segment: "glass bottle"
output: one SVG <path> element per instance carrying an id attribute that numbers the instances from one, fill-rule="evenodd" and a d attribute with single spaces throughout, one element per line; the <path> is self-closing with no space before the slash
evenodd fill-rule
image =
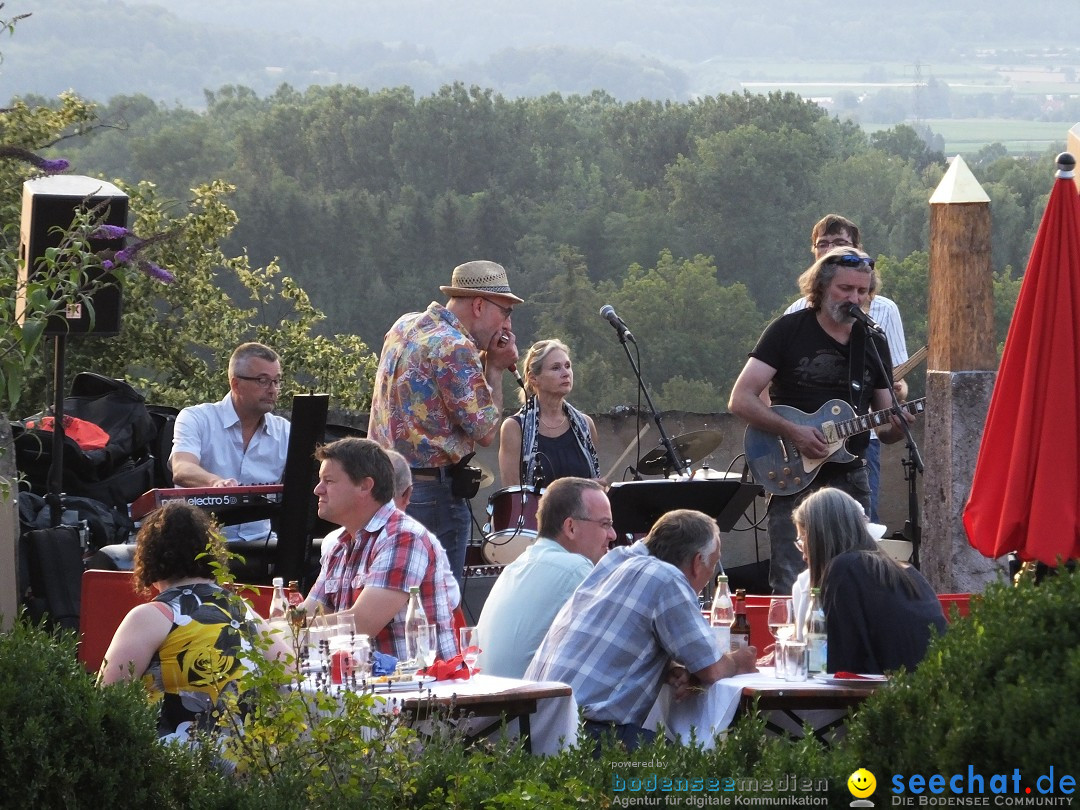
<path id="1" fill-rule="evenodd" d="M 271 623 L 277 620 L 285 621 L 288 604 L 284 591 L 284 582 L 282 577 L 275 577 L 272 579 L 273 591 L 269 607 L 268 619 Z"/>
<path id="2" fill-rule="evenodd" d="M 722 574 L 718 576 L 710 614 L 710 621 L 721 655 L 728 652 L 731 646 L 731 628 L 735 618 L 734 605 L 733 607 L 727 576 Z"/>
<path id="3" fill-rule="evenodd" d="M 734 622 L 731 627 L 731 651 L 735 651 L 750 646 L 750 626 L 746 611 L 745 589 L 737 589 L 735 594 L 734 613 Z"/>
<path id="4" fill-rule="evenodd" d="M 304 600 L 304 596 L 299 590 L 299 581 L 293 580 L 288 583 L 286 595 L 287 603 L 291 606 L 295 607 L 303 604 Z"/>
<path id="5" fill-rule="evenodd" d="M 412 586 L 410 590 L 405 620 L 405 630 L 406 652 L 409 666 L 416 668 L 422 666 L 419 653 L 419 647 L 422 642 L 420 626 L 429 623 L 420 598 L 420 590 L 418 586 Z"/>
<path id="6" fill-rule="evenodd" d="M 808 602 L 804 634 L 807 647 L 808 661 L 808 671 L 810 675 L 827 671 L 827 625 L 820 594 L 820 588 L 812 586 Z"/>

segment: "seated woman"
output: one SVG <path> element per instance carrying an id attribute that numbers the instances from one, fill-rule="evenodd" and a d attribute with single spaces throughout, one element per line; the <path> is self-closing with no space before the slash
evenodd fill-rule
<path id="1" fill-rule="evenodd" d="M 792 516 L 808 560 L 811 587 L 820 587 L 827 624 L 827 668 L 829 672 L 882 673 L 904 667 L 912 669 L 924 658 L 933 628 L 943 635 L 947 623 L 935 592 L 916 568 L 893 560 L 870 536 L 863 507 L 852 497 L 837 489 L 824 488 L 808 496 L 796 509 Z"/>
<path id="2" fill-rule="evenodd" d="M 601 477 L 596 450 L 596 429 L 592 419 L 566 402 L 566 398 L 573 389 L 574 375 L 567 345 L 560 340 L 550 339 L 534 343 L 526 353 L 524 373 L 523 408 L 503 421 L 500 430 L 499 462 L 501 485 L 507 487 L 523 484 L 538 488 L 546 486 L 559 478 L 570 476 L 595 479 Z"/>
<path id="3" fill-rule="evenodd" d="M 161 700 L 159 734 L 173 734 L 182 723 L 204 721 L 226 687 L 234 686 L 245 665 L 240 652 L 251 649 L 251 634 L 265 628 L 263 621 L 214 581 L 209 552 L 213 528 L 208 514 L 181 500 L 164 504 L 144 520 L 137 536 L 133 576 L 136 589 L 148 595 L 154 587 L 160 592 L 151 602 L 134 607 L 121 622 L 111 641 L 98 675 L 101 685 L 141 677 L 151 695 Z M 269 653 L 284 658 L 291 655 L 285 643 L 275 638 Z"/>

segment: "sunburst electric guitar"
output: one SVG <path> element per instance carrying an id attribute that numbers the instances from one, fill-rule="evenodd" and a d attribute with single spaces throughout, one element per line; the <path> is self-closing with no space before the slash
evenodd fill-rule
<path id="1" fill-rule="evenodd" d="M 861 415 L 856 414 L 851 404 L 835 398 L 810 415 L 790 406 L 775 405 L 771 408 L 775 413 L 796 424 L 815 427 L 823 434 L 828 445 L 827 456 L 816 459 L 804 458 L 795 446 L 782 437 L 748 425 L 744 437 L 744 449 L 747 464 L 757 482 L 771 494 L 792 495 L 805 489 L 811 484 L 823 465 L 830 462 L 847 463 L 855 458 L 844 446 L 848 438 L 887 424 L 895 409 L 890 408 Z M 897 367 L 895 378 L 898 380 L 926 356 L 925 346 L 906 363 Z M 925 411 L 925 397 L 901 404 L 900 410 L 916 415 Z"/>

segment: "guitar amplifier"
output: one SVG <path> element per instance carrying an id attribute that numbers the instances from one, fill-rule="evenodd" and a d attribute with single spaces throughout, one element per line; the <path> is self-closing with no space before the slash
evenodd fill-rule
<path id="1" fill-rule="evenodd" d="M 463 579 L 461 607 L 468 625 L 475 625 L 478 621 L 481 612 L 494 583 L 505 566 L 499 565 L 476 565 L 465 567 Z"/>

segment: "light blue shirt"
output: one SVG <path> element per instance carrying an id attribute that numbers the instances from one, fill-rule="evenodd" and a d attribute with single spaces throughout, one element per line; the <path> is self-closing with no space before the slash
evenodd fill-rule
<path id="1" fill-rule="evenodd" d="M 285 418 L 269 413 L 264 415 L 263 420 L 245 449 L 240 421 L 232 402 L 230 393 L 217 403 L 204 403 L 182 409 L 175 420 L 172 453 L 182 452 L 194 455 L 202 468 L 217 476 L 236 479 L 240 485 L 276 484 L 281 483 L 288 449 L 290 423 Z M 270 520 L 266 520 L 224 527 L 226 540 L 264 541 L 271 535 Z"/>
<path id="2" fill-rule="evenodd" d="M 587 557 L 569 551 L 552 539 L 540 538 L 530 546 L 498 576 L 485 603 L 478 622 L 479 645 L 482 651 L 477 664 L 488 674 L 508 677 L 521 678 L 559 610 L 594 567 Z"/>

